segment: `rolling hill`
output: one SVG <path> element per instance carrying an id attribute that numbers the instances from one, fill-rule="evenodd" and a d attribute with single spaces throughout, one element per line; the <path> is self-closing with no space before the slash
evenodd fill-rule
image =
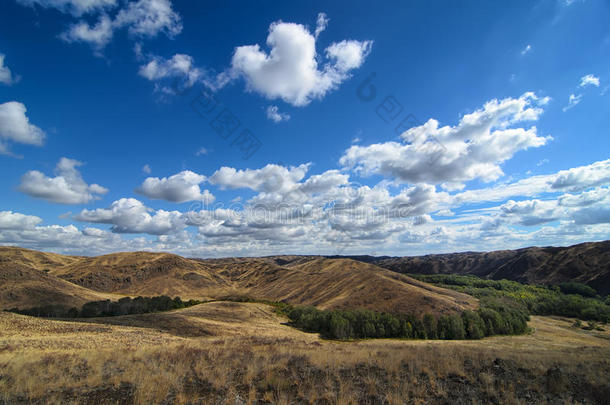
<path id="1" fill-rule="evenodd" d="M 532 247 L 515 250 L 506 250 L 487 252 L 470 252 L 409 257 L 392 257 L 352 256 L 353 259 L 372 264 L 400 273 L 421 274 L 456 274 L 465 275 L 469 274 L 484 278 L 497 279 L 507 279 L 525 283 L 554 285 L 570 281 L 586 284 L 594 288 L 602 295 L 610 294 L 610 241 L 579 244 L 567 247 Z"/>
<path id="2" fill-rule="evenodd" d="M 0 262 L 0 309 L 16 308 L 27 308 L 37 306 L 56 305 L 68 307 L 78 307 L 87 302 L 117 297 L 111 294 L 100 293 L 74 284 L 39 270 L 17 263 L 9 264 L 5 262 Z"/>
<path id="3" fill-rule="evenodd" d="M 77 306 L 86 301 L 104 299 L 110 295 L 146 296 L 161 295 L 180 296 L 185 299 L 219 299 L 229 296 L 245 296 L 302 305 L 313 305 L 323 309 L 345 309 L 364 308 L 374 310 L 407 313 L 433 313 L 444 314 L 478 307 L 476 299 L 464 294 L 432 286 L 378 266 L 344 258 L 333 259 L 311 256 L 290 256 L 255 258 L 210 259 L 204 260 L 184 258 L 173 254 L 140 252 L 119 253 L 93 257 L 74 257 L 2 247 L 0 251 L 0 274 L 8 287 L 1 304 L 4 308 L 17 306 L 23 308 L 50 304 Z M 17 297 L 13 291 L 25 291 Z"/>

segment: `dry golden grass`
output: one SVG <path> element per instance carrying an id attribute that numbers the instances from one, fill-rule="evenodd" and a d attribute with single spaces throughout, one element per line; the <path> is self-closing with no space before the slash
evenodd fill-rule
<path id="1" fill-rule="evenodd" d="M 477 307 L 477 300 L 467 295 L 433 286 L 373 265 L 347 259 L 329 259 L 317 257 L 290 257 L 242 258 L 207 260 L 189 259 L 166 253 L 132 252 L 111 254 L 97 257 L 70 257 L 16 248 L 0 248 L 0 278 L 12 286 L 3 294 L 0 287 L 0 307 L 32 307 L 51 303 L 78 307 L 86 301 L 108 298 L 99 293 L 110 293 L 133 296 L 149 296 L 160 295 L 179 296 L 184 299 L 214 299 L 229 295 L 246 295 L 261 299 L 280 300 L 299 305 L 314 305 L 324 309 L 364 308 L 379 311 L 407 313 L 415 312 L 444 314 Z M 25 290 L 17 297 L 14 292 L 19 289 Z M 91 293 L 84 299 L 86 290 Z"/>
<path id="2" fill-rule="evenodd" d="M 436 341 L 372 340 L 349 342 L 326 341 L 281 324 L 286 321 L 263 304 L 215 302 L 168 313 L 93 319 L 82 322 L 37 319 L 8 313 L 0 313 L 0 403 L 133 403 L 138 404 L 185 403 L 316 403 L 341 404 L 382 403 L 602 403 L 610 389 L 606 374 L 610 371 L 610 331 L 594 332 L 573 328 L 570 321 L 558 318 L 532 317 L 532 334 L 522 336 L 489 338 L 479 341 Z"/>
<path id="3" fill-rule="evenodd" d="M 99 292 L 91 290 L 69 282 L 37 269 L 11 262 L 0 262 L 0 309 L 11 308 L 28 308 L 36 306 L 56 305 L 81 307 L 85 302 L 107 299 L 119 299 L 120 295 Z"/>
<path id="4" fill-rule="evenodd" d="M 279 404 L 526 403 L 604 403 L 610 396 L 610 331 L 586 331 L 572 327 L 572 320 L 532 316 L 530 335 L 487 338 L 479 341 L 372 340 L 348 342 L 327 341 L 289 327 L 268 305 L 253 303 L 213 302 L 171 312 L 77 320 L 47 320 L 0 312 L 0 404 L 26 403 L 155 404 Z M 195 260 L 168 254 L 132 252 L 90 258 L 55 255 L 13 248 L 0 248 L 0 306 L 33 306 L 45 303 L 76 305 L 85 301 L 131 295 L 179 295 L 185 298 L 213 298 L 231 294 L 317 305 L 322 308 L 348 308 L 357 302 L 359 307 L 396 312 L 448 312 L 477 306 L 477 301 L 468 296 L 439 288 L 366 264 L 344 259 L 292 256 L 271 258 Z"/>

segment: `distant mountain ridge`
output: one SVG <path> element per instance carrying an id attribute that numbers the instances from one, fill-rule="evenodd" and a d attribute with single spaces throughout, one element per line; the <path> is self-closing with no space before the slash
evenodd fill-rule
<path id="1" fill-rule="evenodd" d="M 579 282 L 590 286 L 603 295 L 610 295 L 610 241 L 583 243 L 566 247 L 531 247 L 513 250 L 504 250 L 488 252 L 468 252 L 405 257 L 344 256 L 352 259 L 368 263 L 400 273 L 419 274 L 448 274 L 471 275 L 491 279 L 507 279 L 524 283 L 554 285 L 564 282 Z"/>

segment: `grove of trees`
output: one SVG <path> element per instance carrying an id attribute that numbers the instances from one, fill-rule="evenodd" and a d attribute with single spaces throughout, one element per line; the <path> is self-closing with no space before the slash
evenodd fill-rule
<path id="1" fill-rule="evenodd" d="M 460 314 L 435 316 L 430 314 L 426 314 L 422 316 L 382 313 L 366 310 L 320 310 L 314 307 L 295 307 L 283 309 L 294 326 L 306 331 L 319 333 L 325 337 L 335 339 L 390 338 L 431 339 L 477 339 L 493 335 L 506 335 L 521 334 L 527 331 L 527 323 L 529 317 L 526 311 L 515 307 L 507 303 L 496 300 L 483 300 L 479 309 L 475 311 L 465 311 Z"/>
<path id="2" fill-rule="evenodd" d="M 197 300 L 182 301 L 180 297 L 171 298 L 167 296 L 141 297 L 140 296 L 135 298 L 125 297 L 115 301 L 105 300 L 89 302 L 83 305 L 80 310 L 74 307 L 70 308 L 64 306 L 50 305 L 24 309 L 13 308 L 8 311 L 26 315 L 41 317 L 68 318 L 76 318 L 103 317 L 166 311 L 183 308 L 199 304 L 202 302 Z"/>

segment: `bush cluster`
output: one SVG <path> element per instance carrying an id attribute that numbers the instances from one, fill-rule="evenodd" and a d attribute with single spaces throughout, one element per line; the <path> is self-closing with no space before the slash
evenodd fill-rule
<path id="1" fill-rule="evenodd" d="M 12 308 L 8 311 L 20 314 L 41 317 L 66 318 L 78 318 L 101 317 L 115 316 L 133 314 L 139 314 L 165 311 L 183 308 L 199 304 L 202 302 L 197 300 L 182 301 L 180 297 L 173 298 L 166 296 L 142 297 L 140 296 L 133 299 L 129 297 L 122 298 L 117 301 L 106 300 L 89 302 L 83 305 L 80 310 L 74 307 L 70 308 L 64 306 L 50 305 L 25 309 Z"/>
<path id="2" fill-rule="evenodd" d="M 606 323 L 610 321 L 610 301 L 607 296 L 605 300 L 596 293 L 593 288 L 579 283 L 564 283 L 557 286 L 546 286 L 523 284 L 514 281 L 504 280 L 487 280 L 470 275 L 466 276 L 454 275 L 410 275 L 422 281 L 465 293 L 480 299 L 487 298 L 501 298 L 509 300 L 527 309 L 531 315 L 553 315 L 571 317 Z"/>
<path id="3" fill-rule="evenodd" d="M 428 313 L 422 316 L 381 313 L 365 310 L 320 310 L 314 307 L 295 307 L 286 311 L 288 316 L 295 327 L 311 332 L 318 332 L 324 337 L 333 339 L 392 338 L 425 339 L 477 339 L 493 335 L 523 334 L 527 331 L 528 314 L 524 310 L 492 300 L 481 301 L 481 307 L 476 311 L 465 311 L 460 314 L 434 316 Z"/>

